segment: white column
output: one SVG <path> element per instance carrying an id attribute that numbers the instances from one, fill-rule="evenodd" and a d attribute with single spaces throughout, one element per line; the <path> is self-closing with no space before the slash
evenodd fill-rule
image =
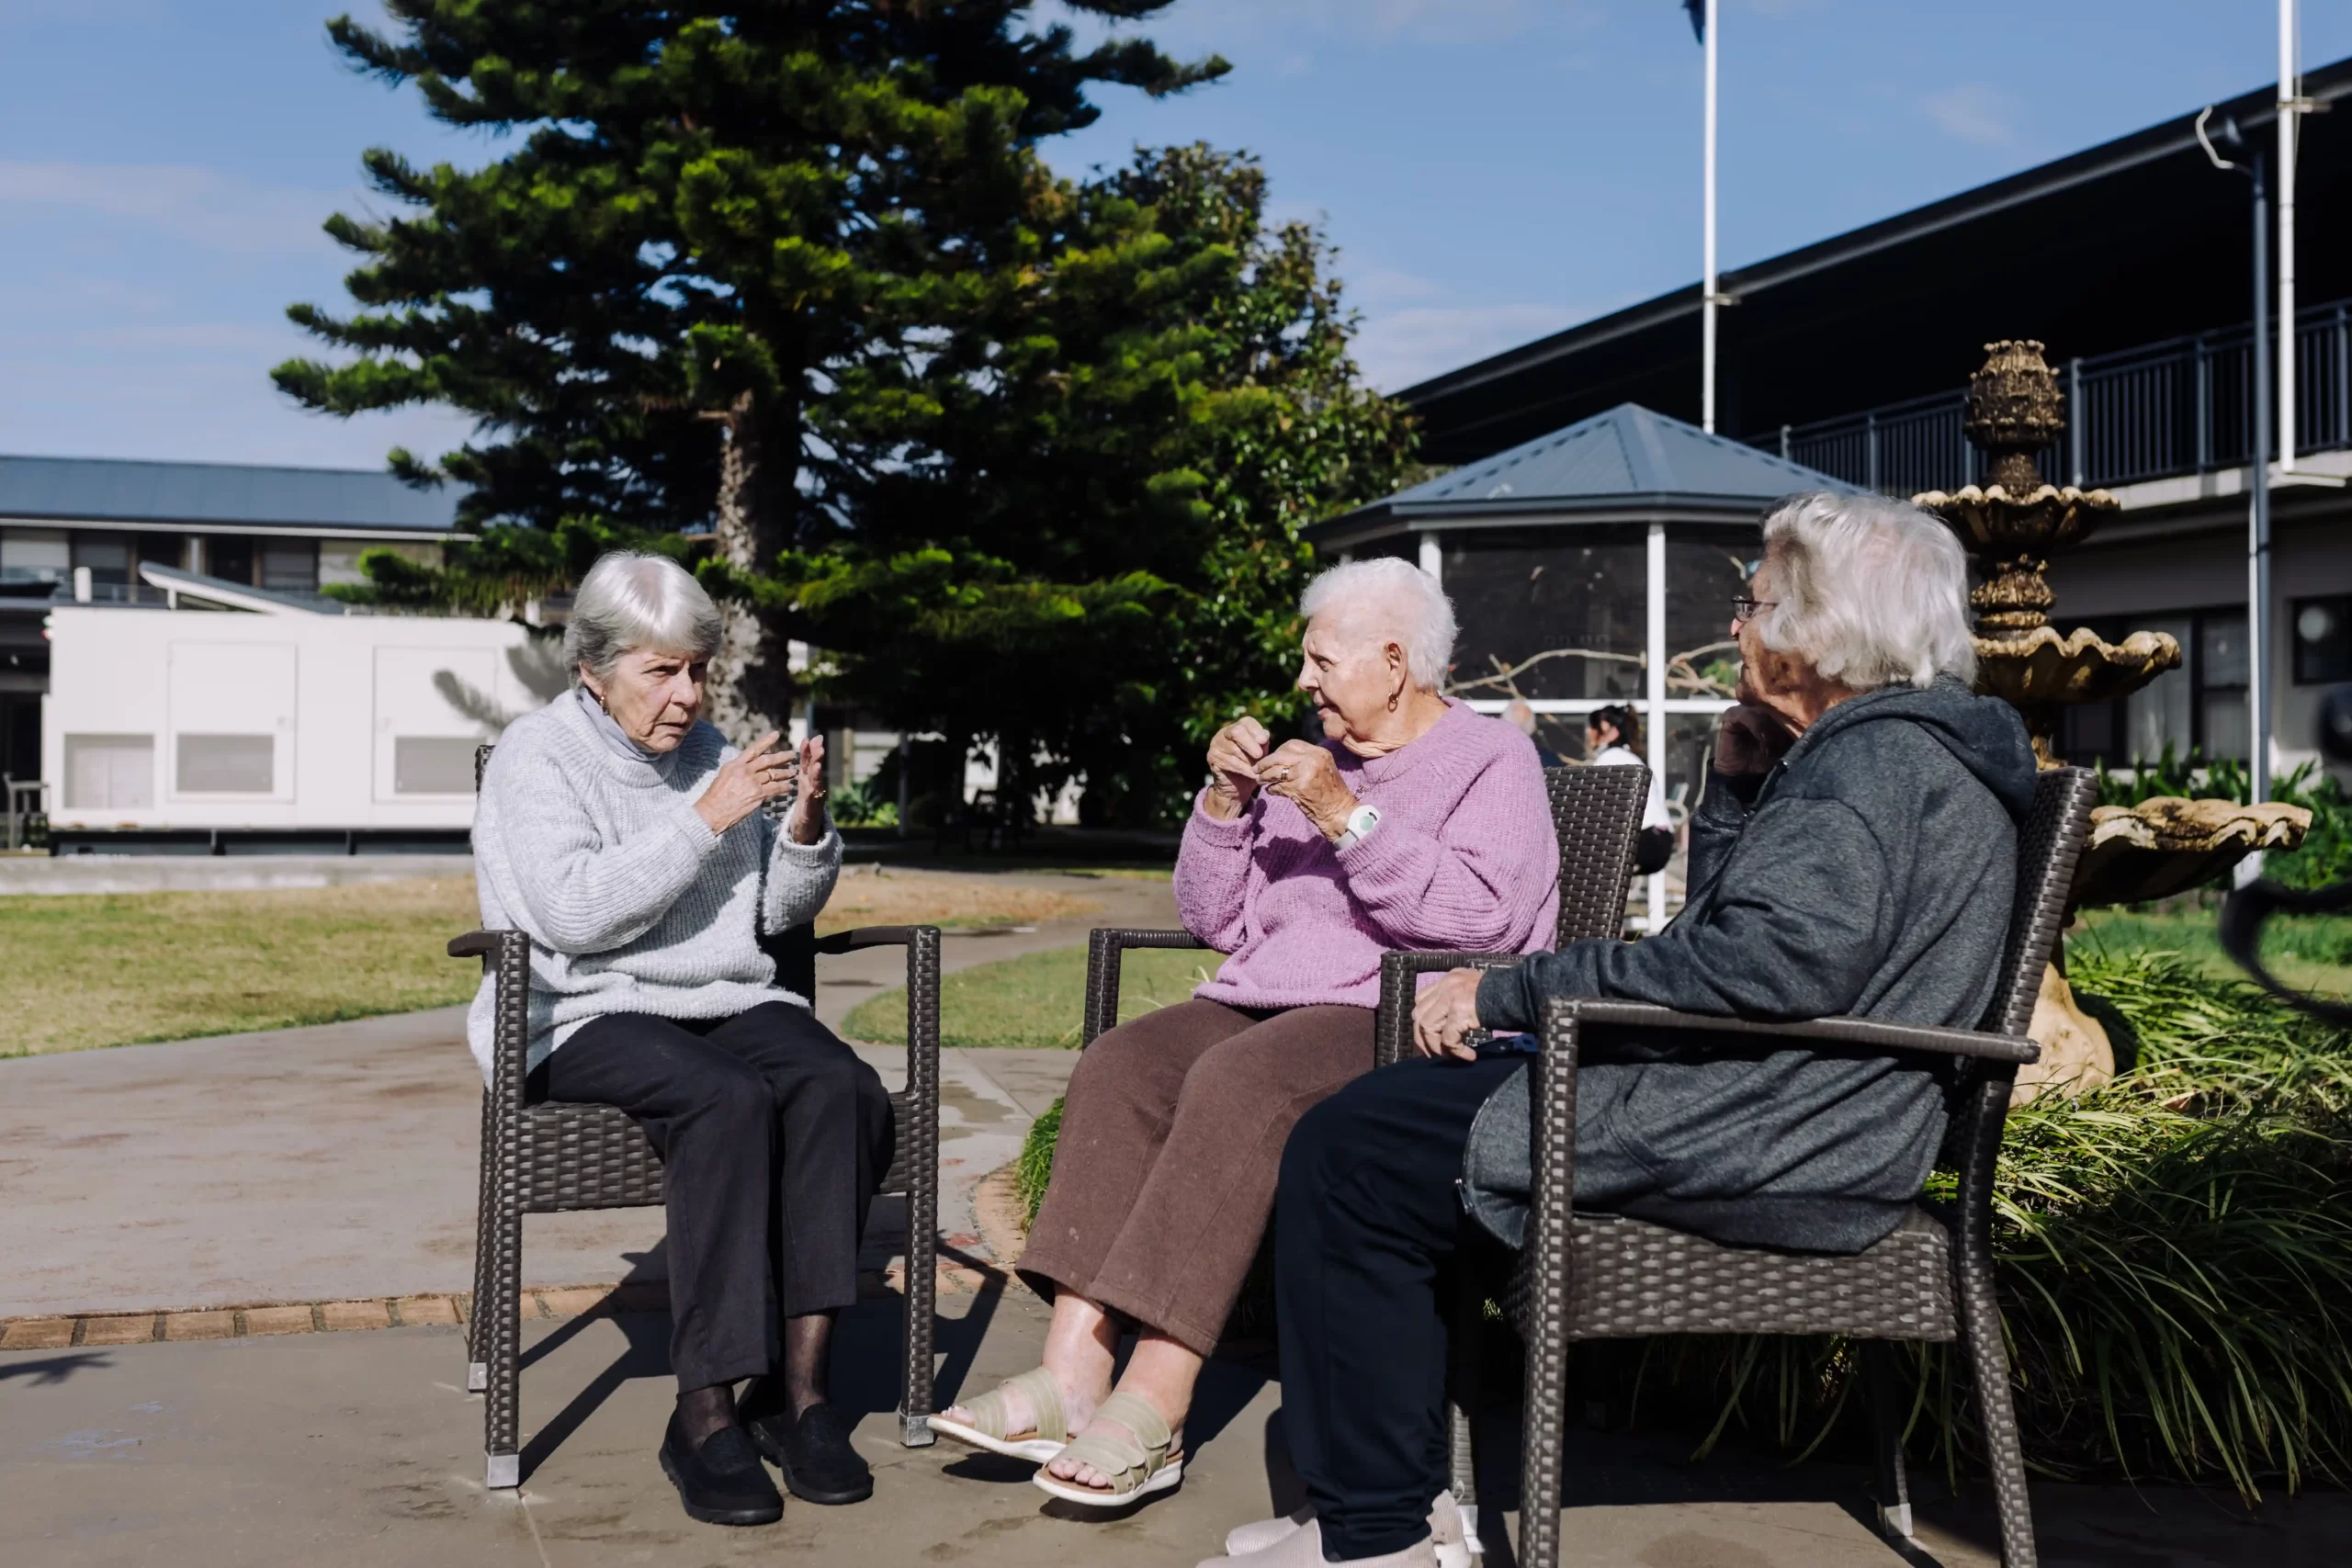
<path id="1" fill-rule="evenodd" d="M 1419 535 L 1418 563 L 1422 570 L 1442 583 L 1442 557 L 1439 533 L 1433 531 L 1423 531 Z"/>
<path id="2" fill-rule="evenodd" d="M 2295 186 L 2300 85 L 2297 61 L 2296 0 L 2278 0 L 2278 105 L 2277 112 L 2277 239 L 2278 357 L 2276 439 L 2280 471 L 2291 472 L 2296 466 L 2297 411 Z"/>
<path id="3" fill-rule="evenodd" d="M 1704 119 L 1702 256 L 1702 428 L 1710 434 L 1715 431 L 1717 333 L 1716 191 L 1717 182 L 1717 68 L 1720 6 L 1717 0 L 1706 0 L 1703 29 L 1704 77 Z"/>
<path id="4" fill-rule="evenodd" d="M 1644 724 L 1650 771 L 1651 804 L 1663 805 L 1667 709 L 1667 538 L 1665 524 L 1654 521 L 1647 528 L 1645 570 L 1645 651 L 1646 695 Z M 1645 931 L 1656 932 L 1666 924 L 1667 884 L 1662 870 L 1647 876 Z"/>

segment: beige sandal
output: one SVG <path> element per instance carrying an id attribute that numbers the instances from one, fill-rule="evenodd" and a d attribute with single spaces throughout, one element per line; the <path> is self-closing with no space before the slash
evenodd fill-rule
<path id="1" fill-rule="evenodd" d="M 1012 1379 L 964 1405 L 972 1419 L 967 1425 L 935 1414 L 927 1417 L 927 1425 L 936 1434 L 987 1451 L 1043 1463 L 1059 1455 L 1069 1439 L 1060 1388 L 1050 1371 L 1040 1366 Z M 1015 1389 L 1026 1396 L 1035 1419 L 1027 1433 L 1012 1434 L 1005 1430 L 1009 1414 L 1005 1393 Z"/>
<path id="2" fill-rule="evenodd" d="M 1054 1497 L 1084 1506 L 1117 1507 L 1179 1484 L 1184 1465 L 1181 1452 L 1171 1455 L 1176 1441 L 1167 1423 L 1148 1402 L 1134 1394 L 1114 1391 L 1099 1406 L 1094 1419 L 1121 1425 L 1133 1434 L 1134 1441 L 1097 1433 L 1083 1434 L 1070 1440 L 1057 1456 L 1085 1463 L 1113 1478 L 1107 1488 L 1091 1488 L 1054 1476 L 1042 1468 L 1033 1479 L 1037 1486 Z"/>

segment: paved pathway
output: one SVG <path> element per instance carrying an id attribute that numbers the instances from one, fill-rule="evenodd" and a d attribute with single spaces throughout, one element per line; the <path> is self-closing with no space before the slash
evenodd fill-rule
<path id="1" fill-rule="evenodd" d="M 478 1156 L 479 1077 L 463 1043 L 463 1010 L 445 1009 L 325 1026 L 0 1061 L 0 1316 L 398 1296 L 469 1287 Z M 979 1179 L 1012 1158 L 1030 1119 L 1056 1096 L 1076 1055 L 1061 1051 L 949 1051 L 943 1065 L 943 1230 L 975 1240 L 968 1194 Z M 526 1280 L 534 1284 L 585 1284 L 662 1277 L 658 1210 L 532 1216 L 526 1224 Z M 1091 923 L 1172 923 L 1167 883 L 1111 878 L 1083 886 L 1103 914 L 994 935 L 947 933 L 942 945 L 948 968 L 1082 942 Z M 876 949 L 821 961 L 818 1011 L 831 1022 L 903 975 L 902 949 Z M 877 1208 L 866 1262 L 877 1269 L 903 1247 L 903 1206 L 890 1200 Z M 903 1081 L 903 1049 L 862 1048 L 894 1089 Z"/>

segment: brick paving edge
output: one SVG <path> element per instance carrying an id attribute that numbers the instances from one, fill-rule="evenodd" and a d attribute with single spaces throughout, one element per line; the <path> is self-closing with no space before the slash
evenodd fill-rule
<path id="1" fill-rule="evenodd" d="M 0 1319 L 0 1353 L 265 1337 L 303 1333 L 338 1333 L 405 1326 L 460 1326 L 471 1319 L 471 1293 L 454 1292 L 161 1310 L 42 1314 Z M 668 1311 L 666 1282 L 527 1287 L 522 1292 L 524 1317 L 554 1320 L 584 1315 Z M 942 1242 L 936 1285 L 942 1294 L 970 1294 L 1006 1275 L 991 1262 L 956 1247 L 952 1238 Z M 898 1262 L 882 1271 L 861 1271 L 861 1297 L 884 1298 L 903 1292 L 904 1266 Z"/>

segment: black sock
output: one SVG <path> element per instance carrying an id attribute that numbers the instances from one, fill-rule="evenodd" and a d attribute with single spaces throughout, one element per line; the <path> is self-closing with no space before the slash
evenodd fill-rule
<path id="1" fill-rule="evenodd" d="M 696 1451 L 715 1433 L 738 1422 L 730 1384 L 721 1383 L 681 1393 L 677 1398 L 675 1422 L 682 1438 Z"/>

